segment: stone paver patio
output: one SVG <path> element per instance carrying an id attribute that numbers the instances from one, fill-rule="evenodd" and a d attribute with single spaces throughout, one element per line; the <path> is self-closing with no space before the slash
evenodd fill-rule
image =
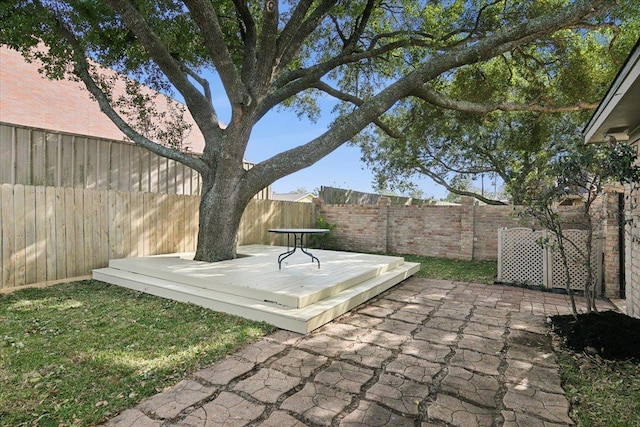
<path id="1" fill-rule="evenodd" d="M 306 336 L 284 331 L 278 331 L 246 347 L 109 421 L 106 426 L 266 426 L 283 427 L 306 426 L 497 426 L 546 427 L 574 425 L 568 414 L 569 404 L 561 387 L 556 360 L 545 323 L 548 316 L 570 312 L 567 296 L 520 288 L 422 279 L 414 277 Z M 600 301 L 599 309 L 613 309 L 608 302 Z"/>

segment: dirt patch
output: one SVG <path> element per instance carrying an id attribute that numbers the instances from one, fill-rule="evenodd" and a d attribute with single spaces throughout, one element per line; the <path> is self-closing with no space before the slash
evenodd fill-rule
<path id="1" fill-rule="evenodd" d="M 558 315 L 551 318 L 554 332 L 563 337 L 567 346 L 577 352 L 598 353 L 602 358 L 612 360 L 631 360 L 640 361 L 640 320 L 614 311 L 605 311 L 600 313 L 580 314 L 577 320 L 571 315 Z"/>

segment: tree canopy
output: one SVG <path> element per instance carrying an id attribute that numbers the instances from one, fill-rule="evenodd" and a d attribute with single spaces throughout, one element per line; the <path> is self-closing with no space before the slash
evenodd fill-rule
<path id="1" fill-rule="evenodd" d="M 409 99 L 398 108 L 388 129 L 377 128 L 374 138 L 361 140 L 365 159 L 375 172 L 378 189 L 408 188 L 415 177 L 425 175 L 455 194 L 473 196 L 487 203 L 497 204 L 504 202 L 476 192 L 469 183 L 481 176 L 504 182 L 512 203 L 522 203 L 528 175 L 543 170 L 553 172 L 548 166 L 554 153 L 573 142 L 598 104 L 622 63 L 640 35 L 640 6 L 627 2 L 625 6 L 608 15 L 607 19 L 593 25 L 588 32 L 567 30 L 555 33 L 543 41 L 520 47 L 484 62 L 468 65 L 441 86 L 441 93 L 429 92 L 429 101 Z"/>
<path id="2" fill-rule="evenodd" d="M 615 37 L 617 25 L 637 6 L 635 1 L 617 5 L 615 0 L 402 0 L 394 3 L 381 0 L 304 0 L 298 1 L 184 0 L 107 0 L 103 2 L 32 0 L 12 0 L 0 4 L 0 42 L 21 51 L 26 57 L 43 62 L 43 71 L 48 77 L 80 79 L 105 113 L 132 141 L 158 154 L 180 161 L 198 171 L 203 177 L 197 259 L 211 261 L 234 257 L 237 232 L 242 212 L 253 195 L 277 179 L 311 165 L 346 142 L 372 142 L 378 131 L 397 137 L 408 131 L 405 114 L 421 114 L 422 125 L 440 129 L 440 137 L 448 125 L 467 133 L 466 115 L 477 112 L 577 110 L 595 101 L 602 87 L 584 88 L 581 73 L 591 73 L 594 62 L 584 62 L 576 47 L 588 52 Z M 129 85 L 128 99 L 113 99 L 111 81 L 96 71 L 95 63 L 111 68 L 159 90 L 178 92 L 206 140 L 202 157 L 183 152 L 176 145 L 149 135 L 138 119 L 153 110 L 134 83 Z M 245 171 L 242 161 L 253 128 L 272 108 L 292 108 L 313 120 L 320 112 L 317 102 L 319 96 L 336 99 L 335 119 L 324 134 L 283 151 Z M 219 124 L 215 95 L 204 75 L 217 73 L 232 111 L 227 126 Z M 122 107 L 137 109 L 138 114 L 123 114 Z M 447 123 L 441 120 L 452 111 L 457 113 Z"/>

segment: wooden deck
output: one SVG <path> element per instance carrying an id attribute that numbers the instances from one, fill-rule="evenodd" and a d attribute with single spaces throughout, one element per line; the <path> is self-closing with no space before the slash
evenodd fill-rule
<path id="1" fill-rule="evenodd" d="M 306 255 L 298 251 L 284 262 L 280 271 L 276 259 L 286 248 L 274 246 L 252 245 L 240 247 L 238 259 L 214 263 L 192 261 L 193 253 L 175 254 L 136 258 L 110 260 L 109 267 L 93 271 L 93 278 L 158 296 L 195 304 L 220 311 L 270 323 L 280 328 L 302 333 L 307 333 L 404 280 L 419 270 L 419 263 L 404 263 L 403 258 L 399 257 L 319 250 L 311 251 L 321 260 L 321 269 Z"/>

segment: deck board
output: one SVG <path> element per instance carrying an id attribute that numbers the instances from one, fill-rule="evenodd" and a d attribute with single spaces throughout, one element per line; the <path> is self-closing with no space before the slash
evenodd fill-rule
<path id="1" fill-rule="evenodd" d="M 239 252 L 242 256 L 236 259 L 214 263 L 209 263 L 192 260 L 193 254 L 184 253 L 173 256 L 148 257 L 117 259 L 108 262 L 111 268 L 135 272 L 157 278 L 180 282 L 205 289 L 214 289 L 219 292 L 248 297 L 262 301 L 270 301 L 290 307 L 301 308 L 376 276 L 401 264 L 403 259 L 398 257 L 331 251 L 314 250 L 314 254 L 321 258 L 321 269 L 311 262 L 308 256 L 296 253 L 282 269 L 278 269 L 277 256 L 287 248 L 281 247 L 253 245 L 242 247 Z"/>
<path id="2" fill-rule="evenodd" d="M 321 258 L 321 269 L 310 262 L 309 256 L 297 254 L 279 271 L 276 256 L 287 248 L 258 245 L 251 245 L 238 249 L 243 256 L 234 260 L 212 263 L 204 263 L 191 260 L 193 255 L 187 253 L 115 260 L 111 260 L 108 268 L 94 270 L 94 278 L 163 297 L 191 303 L 256 320 L 265 321 L 284 329 L 302 333 L 307 333 L 395 285 L 419 270 L 419 264 L 406 262 L 400 257 L 314 250 L 314 254 Z"/>

